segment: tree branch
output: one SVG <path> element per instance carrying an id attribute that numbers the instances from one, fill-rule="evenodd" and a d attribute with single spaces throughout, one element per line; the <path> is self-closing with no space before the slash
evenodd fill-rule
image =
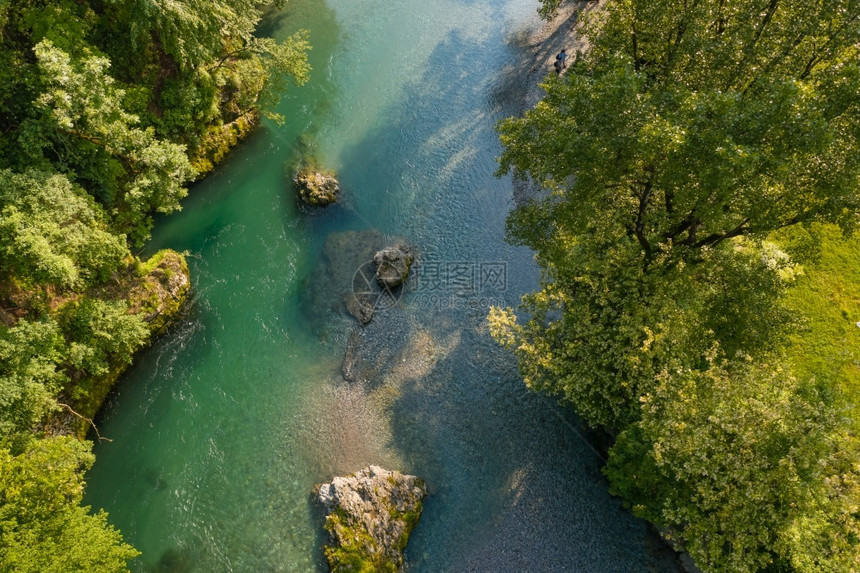
<path id="1" fill-rule="evenodd" d="M 688 27 L 689 11 L 694 10 L 698 7 L 699 2 L 696 0 L 689 6 L 685 0 L 683 9 L 684 13 L 683 16 L 679 21 L 673 32 L 670 32 L 669 37 L 668 51 L 664 68 L 664 73 L 668 76 L 672 64 L 679 50 L 680 45 Z M 671 39 L 674 31 L 674 41 Z"/>
<path id="2" fill-rule="evenodd" d="M 727 19 L 723 16 L 723 10 L 725 6 L 725 0 L 720 0 L 717 13 L 717 37 L 721 36 L 724 32 L 726 28 Z"/>
<path id="3" fill-rule="evenodd" d="M 127 155 L 120 152 L 98 137 L 89 135 L 77 129 L 66 129 L 58 126 L 57 131 L 68 135 L 82 139 L 99 147 L 120 161 L 128 170 L 131 174 L 136 175 L 140 172 L 135 168 L 133 159 Z"/>
<path id="4" fill-rule="evenodd" d="M 105 441 L 112 442 L 113 440 L 109 438 L 102 437 L 92 419 L 86 417 L 80 414 L 73 409 L 69 405 L 64 403 L 58 402 L 57 404 L 62 407 L 66 409 L 72 414 L 82 420 L 88 422 L 95 432 L 97 437 L 100 442 Z"/>
<path id="5" fill-rule="evenodd" d="M 689 229 L 693 228 L 698 222 L 695 213 L 695 208 L 689 212 L 685 218 L 680 221 L 673 227 L 663 234 L 663 240 L 675 240 L 680 235 Z"/>
<path id="6" fill-rule="evenodd" d="M 644 225 L 645 213 L 650 203 L 653 186 L 652 181 L 650 178 L 645 184 L 642 192 L 639 197 L 639 206 L 637 214 L 636 223 L 634 229 L 634 233 L 641 246 L 645 250 L 646 260 L 650 260 L 652 255 L 652 248 L 644 232 Z"/>
<path id="7" fill-rule="evenodd" d="M 638 46 L 637 35 L 636 31 L 635 24 L 633 24 L 631 37 L 632 43 L 632 49 L 634 68 L 636 72 L 640 71 L 640 61 L 638 55 Z"/>
<path id="8" fill-rule="evenodd" d="M 250 46 L 244 46 L 240 48 L 228 53 L 221 58 L 217 63 L 206 68 L 206 71 L 210 72 L 219 68 L 229 59 L 238 55 L 246 51 L 250 50 Z"/>
<path id="9" fill-rule="evenodd" d="M 814 68 L 823 58 L 819 55 L 823 52 L 833 43 L 835 39 L 841 36 L 845 29 L 855 22 L 860 16 L 860 12 L 854 14 L 834 33 L 829 36 L 827 40 L 821 48 L 815 51 L 802 72 L 798 78 L 802 80 L 807 78 Z"/>
<path id="10" fill-rule="evenodd" d="M 733 229 L 724 233 L 713 233 L 690 245 L 692 248 L 701 248 L 707 246 L 713 246 L 727 239 L 742 235 L 747 233 L 751 230 L 746 226 L 749 221 L 749 218 L 745 218 L 740 224 Z"/>
<path id="11" fill-rule="evenodd" d="M 756 79 L 768 75 L 784 60 L 792 53 L 797 46 L 801 44 L 808 34 L 802 31 L 790 45 L 783 50 L 781 54 L 774 58 L 764 66 L 762 68 L 760 73 L 753 77 L 753 79 L 747 83 L 741 91 L 742 95 L 745 96 L 750 87 L 755 83 Z"/>
<path id="12" fill-rule="evenodd" d="M 753 60 L 756 46 L 760 39 L 765 29 L 771 21 L 775 13 L 778 6 L 779 0 L 771 0 L 768 6 L 767 11 L 759 26 L 756 29 L 754 36 L 752 40 L 745 50 L 745 54 L 738 66 L 738 76 L 744 70 L 748 68 L 750 60 Z M 742 94 L 745 94 L 747 90 L 755 81 L 758 76 L 758 74 L 741 89 Z M 784 52 L 782 57 L 786 57 L 805 35 L 801 35 L 800 39 Z M 777 62 L 782 58 L 778 58 L 773 62 Z"/>
<path id="13" fill-rule="evenodd" d="M 667 214 L 671 215 L 674 211 L 674 193 L 669 189 L 664 190 L 665 209 Z"/>
<path id="14" fill-rule="evenodd" d="M 756 31 L 752 42 L 750 46 L 750 51 L 754 50 L 754 49 L 765 29 L 771 21 L 775 13 L 779 3 L 779 0 L 771 0 L 764 18 Z"/>
<path id="15" fill-rule="evenodd" d="M 635 7 L 633 7 L 633 12 L 630 23 L 631 27 L 632 57 L 633 55 L 634 70 L 638 72 L 640 69 L 640 64 L 638 52 L 638 40 L 636 26 L 637 16 L 635 12 Z"/>

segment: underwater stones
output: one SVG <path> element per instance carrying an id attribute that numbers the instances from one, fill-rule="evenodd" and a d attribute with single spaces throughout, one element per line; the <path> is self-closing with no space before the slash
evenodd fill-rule
<path id="1" fill-rule="evenodd" d="M 194 560 L 191 554 L 186 550 L 175 547 L 171 547 L 162 553 L 155 571 L 167 573 L 190 573 L 194 568 Z"/>
<path id="2" fill-rule="evenodd" d="M 300 199 L 307 205 L 313 207 L 322 207 L 328 205 L 337 201 L 340 193 L 339 183 L 332 172 L 321 170 L 310 166 L 306 166 L 298 171 L 294 178 L 295 187 Z"/>
<path id="3" fill-rule="evenodd" d="M 347 311 L 363 325 L 369 323 L 373 316 L 374 311 L 373 302 L 369 296 L 361 294 L 351 294 L 346 296 L 345 304 Z"/>
<path id="4" fill-rule="evenodd" d="M 400 571 L 403 564 L 402 552 L 406 545 L 410 534 L 419 519 L 426 490 L 425 484 L 421 478 L 383 469 L 377 466 L 369 466 L 352 475 L 335 477 L 330 483 L 322 484 L 316 489 L 317 499 L 326 508 L 327 515 L 324 528 L 329 532 L 331 543 L 324 548 L 331 571 Z"/>
<path id="5" fill-rule="evenodd" d="M 376 271 L 375 278 L 379 285 L 384 288 L 394 288 L 400 286 L 405 282 L 415 257 L 414 256 L 409 246 L 402 244 L 384 248 L 374 254 L 374 261 L 376 265 Z"/>
<path id="6" fill-rule="evenodd" d="M 402 284 L 418 255 L 416 249 L 403 237 L 385 234 L 375 229 L 357 231 L 347 231 L 332 233 L 327 236 L 321 255 L 314 269 L 306 280 L 303 291 L 307 314 L 314 317 L 315 324 L 320 325 L 319 317 L 330 312 L 352 316 L 362 326 L 369 324 L 378 315 L 397 306 L 408 287 Z"/>
<path id="7" fill-rule="evenodd" d="M 348 339 L 341 369 L 343 379 L 349 383 L 363 385 L 372 389 L 382 383 L 384 373 L 401 361 L 403 350 L 410 338 L 411 326 L 409 318 L 401 313 L 381 312 L 368 324 L 354 327 Z"/>

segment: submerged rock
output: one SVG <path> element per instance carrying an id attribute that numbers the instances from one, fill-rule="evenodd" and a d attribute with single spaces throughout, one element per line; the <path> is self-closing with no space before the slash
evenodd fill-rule
<path id="1" fill-rule="evenodd" d="M 329 313 L 351 315 L 362 325 L 366 325 L 380 313 L 395 306 L 403 293 L 399 290 L 395 292 L 390 288 L 380 286 L 376 277 L 378 267 L 373 256 L 389 249 L 399 250 L 398 244 L 408 252 L 410 263 L 415 257 L 415 250 L 411 247 L 406 247 L 407 241 L 404 237 L 387 235 L 377 230 L 333 232 L 326 239 L 320 259 L 303 286 L 302 293 L 307 315 L 311 317 L 316 328 L 327 328 L 320 319 Z M 342 324 L 331 328 L 342 329 Z M 401 251 L 400 257 L 407 256 Z"/>
<path id="2" fill-rule="evenodd" d="M 426 490 L 423 480 L 417 477 L 383 469 L 377 466 L 370 466 L 352 475 L 336 477 L 330 482 L 317 487 L 317 498 L 327 511 L 325 526 L 331 537 L 331 544 L 325 547 L 325 552 L 331 571 L 378 571 L 395 572 L 401 570 L 403 563 L 402 552 L 408 541 L 410 533 L 419 519 Z"/>
<path id="3" fill-rule="evenodd" d="M 330 234 L 326 239 L 321 256 L 313 270 L 304 283 L 302 293 L 306 313 L 316 327 L 320 327 L 322 317 L 331 312 L 337 314 L 361 314 L 357 301 L 351 301 L 361 289 L 355 289 L 353 285 L 357 271 L 372 260 L 373 254 L 385 244 L 385 237 L 381 232 L 374 230 L 365 231 L 347 231 Z M 355 313 L 349 310 L 349 304 L 355 305 Z M 371 307 L 373 301 L 368 301 Z M 356 315 L 356 320 L 362 320 Z"/>
<path id="4" fill-rule="evenodd" d="M 393 288 L 402 285 L 406 280 L 412 264 L 415 258 L 409 246 L 403 244 L 387 247 L 375 253 L 374 260 L 377 268 L 375 277 L 378 284 L 384 288 Z"/>
<path id="5" fill-rule="evenodd" d="M 390 312 L 381 312 L 374 315 L 373 321 L 366 325 L 360 326 L 356 325 L 348 338 L 341 370 L 343 379 L 349 383 L 356 383 L 371 389 L 382 383 L 384 374 L 405 357 L 401 355 L 411 335 L 412 327 L 408 317 L 402 313 Z"/>
<path id="6" fill-rule="evenodd" d="M 311 167 L 303 167 L 295 176 L 294 181 L 298 195 L 303 202 L 308 205 L 314 207 L 319 207 L 328 205 L 337 201 L 340 193 L 340 189 L 339 184 L 333 173 Z"/>
<path id="7" fill-rule="evenodd" d="M 374 312 L 373 302 L 368 295 L 352 293 L 345 296 L 345 306 L 350 314 L 363 325 L 369 323 L 373 316 Z"/>

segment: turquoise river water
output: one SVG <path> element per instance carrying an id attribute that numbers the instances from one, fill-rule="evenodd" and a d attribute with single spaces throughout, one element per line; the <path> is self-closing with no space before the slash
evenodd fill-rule
<path id="1" fill-rule="evenodd" d="M 425 477 L 430 490 L 424 513 L 405 553 L 410 571 L 666 571 L 671 559 L 642 522 L 629 515 L 608 493 L 598 454 L 580 438 L 576 418 L 547 398 L 526 392 L 512 359 L 489 339 L 485 320 L 488 304 L 516 305 L 520 295 L 537 287 L 538 275 L 530 252 L 504 243 L 504 220 L 513 203 L 511 179 L 494 177 L 500 146 L 493 125 L 515 112 L 524 55 L 516 39 L 538 26 L 535 0 L 293 0 L 261 30 L 280 39 L 299 29 L 310 30 L 312 79 L 305 87 L 290 90 L 281 105 L 287 124 L 266 123 L 213 174 L 192 188 L 181 212 L 158 220 L 148 252 L 167 247 L 187 252 L 195 291 L 183 320 L 138 357 L 98 417 L 101 434 L 114 440 L 96 445 L 97 462 L 89 475 L 86 503 L 109 512 L 111 520 L 143 554 L 131 564 L 134 571 L 257 572 L 324 571 L 322 517 L 311 496 L 313 485 L 372 463 Z M 341 363 L 356 322 L 326 297 L 353 268 L 320 268 L 328 238 L 351 247 L 371 230 L 408 239 L 422 254 L 419 281 L 364 331 L 372 355 L 396 354 L 371 382 L 346 383 L 341 378 Z M 339 174 L 346 200 L 320 214 L 298 210 L 284 168 L 297 158 L 300 138 Z"/>

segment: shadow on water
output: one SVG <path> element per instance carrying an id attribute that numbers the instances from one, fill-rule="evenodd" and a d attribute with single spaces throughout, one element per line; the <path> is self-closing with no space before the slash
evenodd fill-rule
<path id="1" fill-rule="evenodd" d="M 356 214 L 367 226 L 405 235 L 418 245 L 419 250 L 431 257 L 436 254 L 452 257 L 484 253 L 490 245 L 474 232 L 492 221 L 487 219 L 494 214 L 503 217 L 505 209 L 497 206 L 505 201 L 503 186 L 495 181 L 486 182 L 494 164 L 493 153 L 498 146 L 492 128 L 494 118 L 489 117 L 480 95 L 495 73 L 493 58 L 480 58 L 483 46 L 455 31 L 430 54 L 425 73 L 408 87 L 402 101 L 383 113 L 387 121 L 370 131 L 362 141 L 344 151 L 341 177 L 346 185 L 361 188 L 386 187 L 375 194 L 363 196 L 363 202 L 356 205 Z M 497 204 L 493 213 L 475 208 L 472 204 L 488 186 L 500 192 L 491 199 Z M 390 157 L 403 157 L 404 161 L 392 162 Z"/>
<path id="2" fill-rule="evenodd" d="M 158 563 L 152 571 L 154 573 L 191 573 L 194 569 L 194 556 L 187 550 L 173 547 L 164 551 L 159 559 Z"/>

